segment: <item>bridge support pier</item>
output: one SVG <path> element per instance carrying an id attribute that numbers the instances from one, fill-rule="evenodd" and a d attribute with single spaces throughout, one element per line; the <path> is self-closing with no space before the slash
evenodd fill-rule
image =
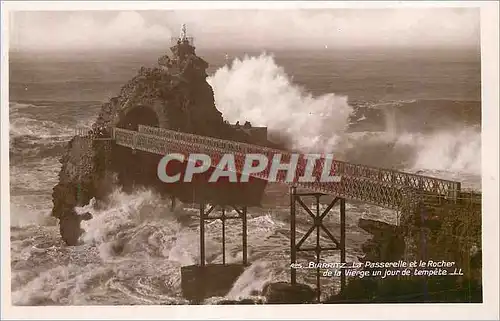
<path id="1" fill-rule="evenodd" d="M 291 260 L 291 283 L 296 285 L 297 281 L 296 268 L 293 267 L 297 260 L 297 252 L 314 252 L 316 256 L 316 264 L 321 263 L 321 252 L 326 251 L 340 251 L 340 263 L 346 263 L 346 226 L 345 203 L 345 199 L 337 197 L 331 202 L 324 211 L 320 212 L 320 198 L 328 194 L 318 193 L 298 193 L 296 187 L 291 187 L 290 192 L 290 210 L 291 216 L 290 220 Z M 313 220 L 313 224 L 297 243 L 296 240 L 296 228 L 297 204 L 309 214 Z M 331 232 L 327 229 L 323 223 L 323 219 L 329 214 L 332 208 L 339 203 L 340 213 L 340 241 L 335 238 Z M 320 300 L 321 293 L 320 284 L 320 276 L 321 278 L 320 268 L 316 267 L 316 292 L 318 303 Z M 320 241 L 320 235 L 321 231 L 325 232 L 329 240 L 333 242 L 335 246 L 321 246 Z M 316 234 L 315 246 L 301 247 L 304 243 L 315 230 Z M 315 201 L 314 207 L 312 210 L 302 201 L 302 197 L 314 197 Z M 340 276 L 341 290 L 345 289 L 346 281 L 345 270 L 340 268 Z"/>
<path id="2" fill-rule="evenodd" d="M 200 204 L 200 265 L 204 266 L 206 262 L 205 247 L 205 221 L 215 220 L 220 219 L 222 223 L 222 264 L 226 264 L 226 242 L 225 238 L 226 222 L 227 220 L 240 219 L 242 220 L 242 260 L 244 265 L 248 265 L 247 236 L 247 207 L 245 206 L 240 207 L 233 205 L 228 206 L 236 211 L 237 215 L 227 215 L 226 206 L 220 205 L 211 205 L 206 211 L 206 204 Z M 215 212 L 216 207 L 220 207 L 220 215 L 209 215 Z"/>
<path id="3" fill-rule="evenodd" d="M 204 299 L 209 297 L 226 295 L 234 283 L 248 265 L 247 236 L 247 206 L 223 205 L 211 205 L 207 208 L 206 204 L 202 203 L 199 208 L 200 212 L 199 220 L 200 228 L 200 261 L 199 265 L 185 266 L 181 267 L 181 279 L 183 296 L 188 299 L 195 302 L 200 302 Z M 205 221 L 221 219 L 222 225 L 222 262 L 207 264 L 206 260 L 205 243 Z M 227 263 L 226 256 L 226 220 L 242 219 L 242 263 Z M 237 215 L 228 213 L 228 208 L 233 208 Z"/>

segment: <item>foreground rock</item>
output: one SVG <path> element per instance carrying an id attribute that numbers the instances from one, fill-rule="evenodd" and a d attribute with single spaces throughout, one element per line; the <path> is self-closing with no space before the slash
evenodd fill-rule
<path id="1" fill-rule="evenodd" d="M 362 262 L 394 262 L 400 260 L 407 262 L 446 261 L 455 263 L 451 269 L 447 269 L 448 275 L 429 277 L 417 275 L 404 276 L 349 278 L 345 289 L 338 294 L 329 298 L 325 303 L 408 303 L 431 302 L 455 303 L 482 302 L 481 203 L 462 200 L 457 202 L 443 202 L 437 206 L 420 204 L 405 218 L 400 226 L 396 226 L 375 220 L 360 219 L 358 225 L 374 237 L 362 246 L 365 256 L 358 258 Z M 452 275 L 456 267 L 460 275 Z"/>
<path id="2" fill-rule="evenodd" d="M 310 303 L 314 302 L 316 293 L 310 286 L 303 284 L 298 284 L 292 285 L 291 283 L 283 282 L 267 283 L 263 289 L 262 294 L 266 299 L 266 303 L 271 304 L 291 304 Z"/>
<path id="3" fill-rule="evenodd" d="M 404 254 L 405 248 L 404 236 L 403 235 L 400 227 L 383 222 L 374 220 L 361 218 L 358 223 L 358 226 L 367 232 L 373 235 L 373 238 L 364 244 L 363 244 L 362 248 L 366 255 L 359 261 L 379 261 L 382 257 L 386 261 L 396 261 Z"/>

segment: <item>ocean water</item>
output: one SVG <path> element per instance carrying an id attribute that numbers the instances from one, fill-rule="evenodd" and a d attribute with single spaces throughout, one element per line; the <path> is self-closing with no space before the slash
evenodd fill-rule
<path id="1" fill-rule="evenodd" d="M 149 190 L 141 189 L 128 194 L 116 188 L 107 204 L 90 204 L 76 210 L 93 212 L 94 219 L 84 223 L 83 245 L 68 248 L 60 240 L 57 223 L 50 215 L 52 187 L 57 183 L 62 151 L 77 128 L 88 127 L 93 123 L 103 102 L 117 94 L 121 86 L 143 66 L 152 66 L 161 52 L 120 52 L 122 53 L 50 54 L 10 53 L 10 157 L 12 298 L 15 305 L 146 304 L 185 304 L 180 287 L 180 267 L 198 263 L 199 230 L 196 210 L 182 203 L 171 213 L 169 203 Z M 286 137 L 292 147 L 304 151 L 332 152 L 340 159 L 363 164 L 397 169 L 461 181 L 464 188 L 480 189 L 481 169 L 480 149 L 481 145 L 480 59 L 476 54 L 453 52 L 397 52 L 287 51 L 261 52 L 198 50 L 198 54 L 210 63 L 208 82 L 213 86 L 217 107 L 230 122 L 249 120 L 254 125 L 268 126 L 270 133 Z M 289 280 L 289 229 L 287 187 L 271 184 L 267 190 L 263 208 L 249 208 L 248 237 L 250 266 L 234 285 L 227 298 L 248 297 L 269 281 Z M 356 226 L 361 217 L 396 223 L 396 214 L 389 210 L 365 204 L 347 202 L 347 259 L 354 262 L 361 253 L 360 245 L 370 237 Z M 221 263 L 221 223 L 215 220 L 206 226 L 207 263 Z M 239 262 L 241 258 L 241 222 L 229 220 L 226 229 L 227 262 Z M 336 211 L 325 220 L 333 235 L 339 235 L 339 218 Z M 298 271 L 299 281 L 314 285 L 314 270 Z M 298 218 L 298 235 L 304 234 L 311 223 L 303 212 Z M 335 278 L 323 278 L 324 296 L 339 282 Z M 336 253 L 322 257 L 326 261 L 339 261 Z M 306 261 L 313 258 L 304 254 L 298 261 Z"/>

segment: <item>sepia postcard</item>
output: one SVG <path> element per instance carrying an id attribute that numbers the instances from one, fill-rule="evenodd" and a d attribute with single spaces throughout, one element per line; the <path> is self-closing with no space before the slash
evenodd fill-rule
<path id="1" fill-rule="evenodd" d="M 227 319 L 409 319 L 413 318 L 482 319 L 498 318 L 498 223 L 498 2 L 390 2 L 12 2 L 2 2 L 2 183 L 2 318 Z"/>

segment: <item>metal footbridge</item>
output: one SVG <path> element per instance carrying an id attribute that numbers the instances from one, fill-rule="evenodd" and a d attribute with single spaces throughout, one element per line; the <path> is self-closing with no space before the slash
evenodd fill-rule
<path id="1" fill-rule="evenodd" d="M 314 182 L 302 182 L 295 180 L 292 185 L 312 191 L 332 195 L 349 200 L 360 201 L 399 211 L 408 204 L 408 200 L 421 196 L 455 201 L 461 197 L 461 184 L 458 182 L 387 169 L 354 164 L 336 160 L 331 160 L 332 173 L 342 177 L 341 182 L 320 182 L 321 171 L 314 171 L 312 175 L 318 179 Z M 224 154 L 233 154 L 235 158 L 236 170 L 241 173 L 246 154 L 264 154 L 271 160 L 275 154 L 282 154 L 281 162 L 286 163 L 291 157 L 291 152 L 261 146 L 186 133 L 155 127 L 139 125 L 138 132 L 120 128 L 113 128 L 112 137 L 116 144 L 136 150 L 162 155 L 169 153 L 180 153 L 187 157 L 193 153 L 203 153 L 209 155 L 212 160 L 212 166 L 216 166 Z M 296 173 L 301 174 L 305 173 L 306 161 L 305 157 L 299 157 Z M 269 173 L 269 168 L 261 172 L 249 175 L 262 179 L 267 180 Z M 285 176 L 278 173 L 277 182 L 288 183 Z M 325 159 L 320 158 L 319 162 L 324 165 Z"/>

